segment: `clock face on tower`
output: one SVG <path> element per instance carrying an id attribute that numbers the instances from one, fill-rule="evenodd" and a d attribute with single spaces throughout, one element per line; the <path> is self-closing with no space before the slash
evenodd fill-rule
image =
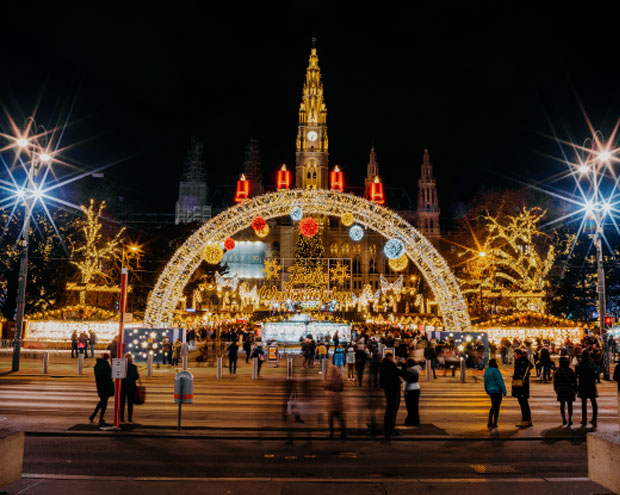
<path id="1" fill-rule="evenodd" d="M 312 142 L 316 141 L 318 137 L 318 135 L 316 131 L 309 131 L 307 134 L 307 139 Z"/>

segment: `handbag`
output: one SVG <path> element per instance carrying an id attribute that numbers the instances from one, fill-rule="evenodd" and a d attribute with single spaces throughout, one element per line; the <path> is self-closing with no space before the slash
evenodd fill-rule
<path id="1" fill-rule="evenodd" d="M 523 387 L 523 380 L 519 379 L 513 379 L 512 384 L 513 387 Z"/>
<path id="2" fill-rule="evenodd" d="M 146 397 L 146 387 L 142 385 L 140 380 L 140 385 L 137 385 L 133 396 L 133 403 L 136 405 L 140 405 L 144 404 Z"/>

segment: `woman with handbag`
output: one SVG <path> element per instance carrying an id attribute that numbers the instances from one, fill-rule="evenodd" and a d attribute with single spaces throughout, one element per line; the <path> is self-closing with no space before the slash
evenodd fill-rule
<path id="1" fill-rule="evenodd" d="M 126 378 L 122 379 L 121 394 L 120 417 L 120 422 L 124 422 L 125 403 L 127 403 L 128 419 L 128 423 L 133 423 L 133 413 L 134 397 L 137 391 L 136 381 L 140 379 L 137 367 L 133 362 L 133 357 L 131 353 L 127 353 L 125 356 L 127 361 L 127 369 Z"/>
<path id="2" fill-rule="evenodd" d="M 569 366 L 570 362 L 568 357 L 562 356 L 559 361 L 559 367 L 555 373 L 553 381 L 554 389 L 557 395 L 557 399 L 560 403 L 560 407 L 563 425 L 572 425 L 573 403 L 575 400 L 575 395 L 577 388 L 577 378 L 575 373 Z M 565 414 L 565 403 L 568 411 L 568 423 Z"/>
<path id="3" fill-rule="evenodd" d="M 521 428 L 531 427 L 533 425 L 531 419 L 531 410 L 528 402 L 530 393 L 530 373 L 533 366 L 527 357 L 524 351 L 520 349 L 515 349 L 514 354 L 514 370 L 512 382 L 512 396 L 517 398 L 521 409 L 522 421 L 516 424 L 516 427 Z"/>

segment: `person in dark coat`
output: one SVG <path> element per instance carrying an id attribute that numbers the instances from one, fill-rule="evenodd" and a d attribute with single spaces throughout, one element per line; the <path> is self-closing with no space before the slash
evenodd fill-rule
<path id="1" fill-rule="evenodd" d="M 410 426 L 419 426 L 420 422 L 419 413 L 419 407 L 420 389 L 419 378 L 422 372 L 422 368 L 418 365 L 414 359 L 409 358 L 406 365 L 407 367 L 404 373 L 404 379 L 406 383 L 405 388 L 405 402 L 408 414 L 405 420 L 405 425 Z"/>
<path id="2" fill-rule="evenodd" d="M 583 350 L 580 363 L 576 366 L 576 372 L 578 379 L 578 394 L 582 401 L 582 418 L 581 425 L 585 427 L 587 424 L 587 402 L 589 398 L 592 405 L 592 419 L 591 423 L 593 427 L 597 427 L 597 416 L 598 410 L 596 397 L 597 393 L 596 381 L 599 374 L 598 366 L 591 360 L 588 350 Z"/>
<path id="3" fill-rule="evenodd" d="M 127 364 L 127 373 L 126 378 L 122 379 L 120 413 L 120 421 L 124 422 L 125 403 L 127 402 L 128 420 L 129 423 L 133 423 L 133 412 L 134 398 L 137 388 L 136 383 L 139 378 L 137 366 L 133 362 L 133 358 L 132 354 L 128 353 L 126 354 Z"/>
<path id="4" fill-rule="evenodd" d="M 563 425 L 572 425 L 573 403 L 575 400 L 575 395 L 577 388 L 577 377 L 575 373 L 569 366 L 569 359 L 566 357 L 560 357 L 559 366 L 554 375 L 554 389 L 557 395 L 557 399 L 560 403 L 560 407 Z M 568 411 L 568 423 L 565 414 L 565 403 Z"/>
<path id="5" fill-rule="evenodd" d="M 260 376 L 260 371 L 263 363 L 265 359 L 265 352 L 262 346 L 262 345 L 261 340 L 257 341 L 251 355 L 251 358 L 256 358 L 258 359 L 257 364 L 257 377 Z"/>
<path id="6" fill-rule="evenodd" d="M 236 341 L 232 341 L 227 348 L 229 364 L 229 374 L 236 374 L 237 363 L 238 355 L 238 351 L 239 347 Z"/>
<path id="7" fill-rule="evenodd" d="M 530 377 L 533 366 L 524 352 L 520 349 L 514 350 L 514 369 L 512 381 L 512 396 L 517 398 L 521 409 L 522 421 L 515 425 L 519 428 L 526 428 L 532 426 L 531 411 L 529 404 L 530 386 Z"/>
<path id="8" fill-rule="evenodd" d="M 399 434 L 395 430 L 396 420 L 398 409 L 400 404 L 401 386 L 401 377 L 403 373 L 397 366 L 393 360 L 393 356 L 391 352 L 386 352 L 384 359 L 382 361 L 380 369 L 380 385 L 383 389 L 386 400 L 386 408 L 384 416 L 384 435 L 387 441 L 391 435 Z"/>
<path id="9" fill-rule="evenodd" d="M 96 363 L 94 366 L 94 373 L 99 401 L 97 404 L 95 409 L 89 418 L 91 424 L 99 411 L 100 411 L 100 415 L 99 424 L 102 425 L 106 424 L 104 417 L 107 407 L 109 397 L 113 396 L 115 392 L 114 383 L 111 377 L 112 370 L 109 361 L 110 357 L 106 352 L 101 358 L 97 358 Z"/>
<path id="10" fill-rule="evenodd" d="M 543 347 L 540 352 L 541 379 L 542 383 L 546 383 L 547 381 L 551 381 L 551 368 L 552 362 L 549 351 L 548 347 Z"/>

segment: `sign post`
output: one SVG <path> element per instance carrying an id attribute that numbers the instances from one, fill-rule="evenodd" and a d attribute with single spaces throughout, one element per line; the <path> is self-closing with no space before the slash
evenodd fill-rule
<path id="1" fill-rule="evenodd" d="M 117 359 L 124 362 L 124 317 L 127 295 L 128 269 L 122 266 L 121 275 L 121 285 L 119 307 L 120 316 L 119 327 L 119 331 L 117 343 Z M 113 429 L 117 430 L 120 429 L 120 411 L 121 389 L 121 378 L 117 377 L 115 381 L 114 421 Z M 112 361 L 114 366 L 114 358 Z"/>

